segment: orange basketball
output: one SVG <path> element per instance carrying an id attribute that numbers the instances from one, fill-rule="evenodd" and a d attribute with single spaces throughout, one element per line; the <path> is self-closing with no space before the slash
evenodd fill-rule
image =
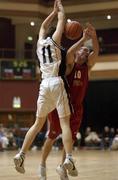
<path id="1" fill-rule="evenodd" d="M 82 34 L 83 30 L 82 25 L 77 21 L 67 21 L 67 24 L 66 22 L 64 33 L 67 38 L 71 40 L 75 40 L 80 38 Z"/>

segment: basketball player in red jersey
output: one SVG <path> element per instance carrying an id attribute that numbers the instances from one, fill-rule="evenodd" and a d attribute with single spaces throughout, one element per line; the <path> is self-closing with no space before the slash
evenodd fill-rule
<path id="1" fill-rule="evenodd" d="M 91 24 L 88 24 L 88 28 L 84 30 L 83 35 L 83 37 L 76 43 L 71 47 L 68 49 L 66 58 L 67 64 L 67 68 L 66 72 L 67 76 L 67 80 L 69 85 L 70 100 L 73 106 L 73 110 L 74 110 L 71 115 L 70 124 L 72 133 L 73 143 L 76 139 L 76 135 L 80 127 L 81 122 L 83 113 L 83 101 L 87 90 L 88 84 L 88 74 L 90 70 L 94 64 L 97 58 L 99 51 L 99 47 L 97 39 L 96 32 L 94 28 Z M 39 175 L 40 179 L 44 180 L 48 179 L 46 177 L 46 160 L 54 142 L 56 138 L 60 133 L 61 135 L 61 130 L 58 118 L 57 112 L 55 109 L 53 112 L 49 114 L 49 122 L 50 126 L 47 139 L 46 139 L 42 153 L 41 164 L 39 168 Z M 65 160 L 65 154 L 63 150 L 63 156 L 61 165 L 56 168 L 57 172 L 60 176 L 60 180 L 69 180 L 69 178 L 67 172 L 63 166 L 64 158 Z M 90 38 L 92 39 L 93 49 L 90 53 L 89 49 L 87 47 L 83 46 L 84 42 Z M 73 176 L 77 176 L 79 174 L 78 173 L 75 167 L 69 175 Z"/>

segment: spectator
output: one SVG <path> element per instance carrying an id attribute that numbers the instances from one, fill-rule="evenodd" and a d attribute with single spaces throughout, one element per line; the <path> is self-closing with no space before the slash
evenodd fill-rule
<path id="1" fill-rule="evenodd" d="M 23 135 L 23 133 L 20 128 L 18 124 L 15 124 L 14 126 L 13 133 L 15 140 L 17 148 L 20 149 L 22 145 L 23 141 L 22 133 Z"/>
<path id="2" fill-rule="evenodd" d="M 90 134 L 91 130 L 91 127 L 88 126 L 85 131 L 85 137 L 86 137 Z"/>
<path id="3" fill-rule="evenodd" d="M 111 150 L 118 150 L 118 127 L 116 130 L 116 133 L 113 139 L 111 146 Z"/>
<path id="4" fill-rule="evenodd" d="M 16 149 L 16 144 L 15 139 L 13 134 L 13 130 L 11 129 L 6 129 L 5 136 L 6 136 L 8 140 L 8 144 L 7 148 L 10 149 Z"/>
<path id="5" fill-rule="evenodd" d="M 92 148 L 100 147 L 101 141 L 101 140 L 98 135 L 95 131 L 90 131 L 92 132 L 89 132 L 88 136 L 85 137 L 85 143 L 86 147 L 94 147 Z"/>
<path id="6" fill-rule="evenodd" d="M 110 147 L 111 149 L 112 142 L 115 136 L 115 130 L 112 126 L 112 128 L 110 128 Z"/>
<path id="7" fill-rule="evenodd" d="M 110 145 L 110 130 L 108 126 L 105 126 L 102 134 L 102 149 L 109 149 Z"/>
<path id="8" fill-rule="evenodd" d="M 1 150 L 3 150 L 7 148 L 9 143 L 8 138 L 6 136 L 5 131 L 5 127 L 4 129 L 3 124 L 0 124 L 0 144 Z"/>
<path id="9" fill-rule="evenodd" d="M 78 132 L 76 136 L 76 139 L 73 146 L 74 146 L 74 150 L 78 150 L 78 148 L 79 148 L 81 143 L 81 139 L 82 137 L 80 132 Z"/>

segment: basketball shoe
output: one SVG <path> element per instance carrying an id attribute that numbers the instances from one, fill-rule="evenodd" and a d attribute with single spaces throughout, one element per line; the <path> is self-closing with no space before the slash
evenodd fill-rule
<path id="1" fill-rule="evenodd" d="M 62 165 L 58 165 L 60 166 L 57 166 L 56 171 L 59 175 L 60 176 L 60 180 L 69 180 L 66 170 Z"/>
<path id="2" fill-rule="evenodd" d="M 25 154 L 23 153 L 20 153 L 16 154 L 16 156 L 14 158 L 15 169 L 20 173 L 23 173 L 21 174 L 25 173 L 24 164 Z"/>
<path id="3" fill-rule="evenodd" d="M 67 171 L 68 169 L 68 174 L 71 176 L 78 176 L 78 172 L 74 164 L 74 162 L 72 158 L 66 158 L 63 164 L 64 167 Z"/>
<path id="4" fill-rule="evenodd" d="M 40 179 L 41 180 L 46 180 L 47 179 L 46 174 L 46 167 L 41 165 L 40 165 L 38 169 L 38 176 Z"/>

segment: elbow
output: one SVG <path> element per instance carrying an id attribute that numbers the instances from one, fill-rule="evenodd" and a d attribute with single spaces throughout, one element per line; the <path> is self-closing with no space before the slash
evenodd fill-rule
<path id="1" fill-rule="evenodd" d="M 42 27 L 41 28 L 45 30 L 47 29 L 47 27 L 46 23 L 42 23 Z"/>

